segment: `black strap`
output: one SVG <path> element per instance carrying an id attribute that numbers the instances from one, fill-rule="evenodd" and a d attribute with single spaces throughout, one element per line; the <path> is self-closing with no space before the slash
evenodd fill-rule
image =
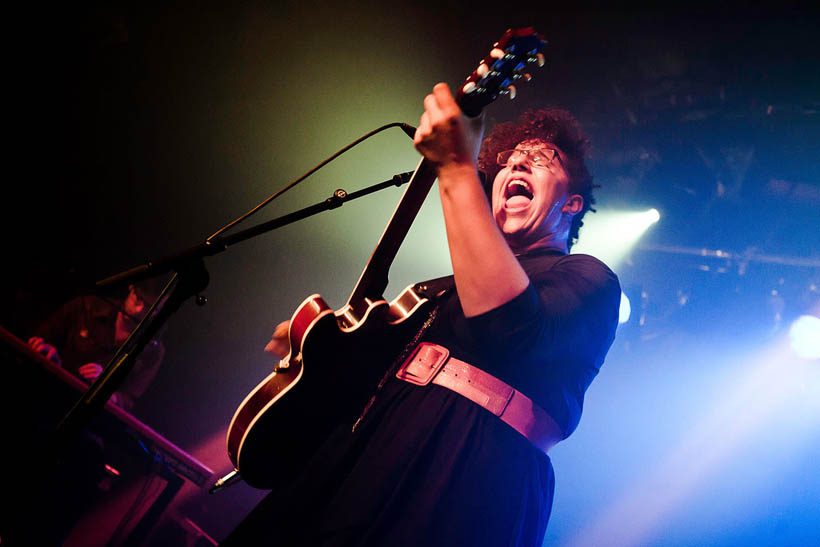
<path id="1" fill-rule="evenodd" d="M 453 274 L 417 283 L 414 287 L 414 291 L 421 296 L 429 299 L 433 301 L 440 299 L 444 294 L 455 287 L 454 278 Z"/>

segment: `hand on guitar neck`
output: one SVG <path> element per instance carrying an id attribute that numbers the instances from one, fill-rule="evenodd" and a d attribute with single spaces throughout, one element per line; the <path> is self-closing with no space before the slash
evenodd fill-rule
<path id="1" fill-rule="evenodd" d="M 453 97 L 446 83 L 438 83 L 424 100 L 425 112 L 421 115 L 420 122 L 414 137 L 414 144 L 421 154 L 440 169 L 453 164 L 475 167 L 483 136 L 484 122 L 483 113 L 473 119 L 464 115 Z"/>
<path id="2" fill-rule="evenodd" d="M 447 106 L 446 115 L 430 117 L 426 110 L 422 117 L 414 138 L 414 143 L 417 149 L 440 168 L 446 163 L 464 164 L 472 170 L 476 170 L 476 161 L 481 147 L 485 124 L 485 116 L 483 112 L 474 117 L 466 116 L 457 105 L 447 84 L 439 83 L 434 87 L 433 94 L 429 95 L 425 102 L 429 109 L 442 112 L 438 105 L 443 104 Z M 289 335 L 290 320 L 279 322 L 263 350 L 279 360 L 283 359 L 291 350 Z M 452 153 L 453 148 L 459 150 L 458 155 Z"/>

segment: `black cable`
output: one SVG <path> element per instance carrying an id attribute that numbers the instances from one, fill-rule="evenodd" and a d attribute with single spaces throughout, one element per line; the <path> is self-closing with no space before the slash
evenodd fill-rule
<path id="1" fill-rule="evenodd" d="M 264 200 L 252 209 L 218 230 L 206 239 L 206 243 L 251 216 L 263 207 L 289 190 L 319 169 L 342 154 L 365 140 L 382 131 L 392 127 L 400 127 L 406 134 L 412 138 L 415 132 L 414 127 L 402 122 L 394 122 L 382 126 L 364 135 L 338 151 L 331 156 L 320 163 L 298 178 L 288 184 Z"/>

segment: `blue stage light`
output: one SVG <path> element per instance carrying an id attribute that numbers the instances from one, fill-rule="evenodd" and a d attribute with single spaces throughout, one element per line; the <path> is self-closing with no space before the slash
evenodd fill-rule
<path id="1" fill-rule="evenodd" d="M 820 359 L 820 318 L 810 315 L 803 315 L 794 321 L 791 326 L 789 332 L 789 336 L 792 348 L 797 355 L 803 358 L 810 359 Z"/>
<path id="2" fill-rule="evenodd" d="M 622 291 L 620 302 L 618 323 L 621 324 L 628 322 L 631 314 L 631 306 L 630 301 L 626 294 Z"/>

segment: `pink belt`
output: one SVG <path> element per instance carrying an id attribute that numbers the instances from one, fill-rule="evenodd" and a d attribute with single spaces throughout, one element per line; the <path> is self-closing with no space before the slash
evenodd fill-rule
<path id="1" fill-rule="evenodd" d="M 546 453 L 558 442 L 563 439 L 563 434 L 554 419 L 528 397 L 499 379 L 467 363 L 451 357 L 447 348 L 436 344 L 422 342 L 414 351 L 397 372 L 396 377 L 416 385 L 426 385 L 432 383 L 449 389 L 463 396 L 489 411 L 524 436 L 536 447 Z"/>

